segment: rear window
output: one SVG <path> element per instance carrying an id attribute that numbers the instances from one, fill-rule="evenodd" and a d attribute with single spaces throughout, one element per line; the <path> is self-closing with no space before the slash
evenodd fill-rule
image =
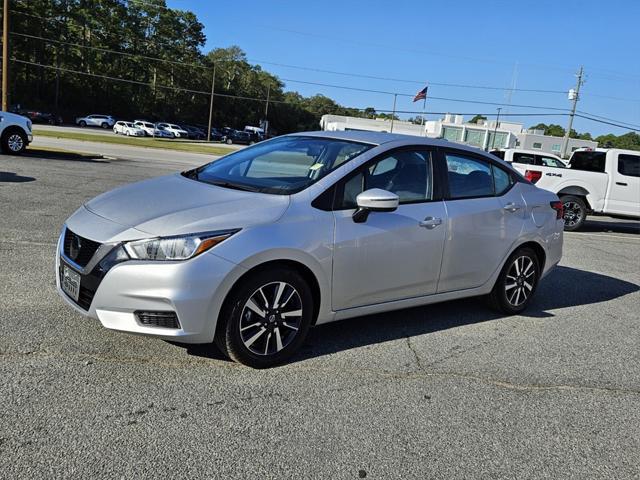
<path id="1" fill-rule="evenodd" d="M 586 151 L 576 151 L 571 158 L 570 165 L 570 169 L 597 172 L 604 172 L 605 170 L 606 152 Z"/>
<path id="2" fill-rule="evenodd" d="M 640 177 L 640 156 L 636 155 L 626 154 L 620 154 L 618 158 L 618 172 L 623 175 L 628 176 L 636 177 Z"/>

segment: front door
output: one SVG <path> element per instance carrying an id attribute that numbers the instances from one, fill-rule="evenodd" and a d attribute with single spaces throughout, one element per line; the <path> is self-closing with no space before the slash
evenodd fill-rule
<path id="1" fill-rule="evenodd" d="M 446 212 L 443 201 L 434 192 L 433 157 L 432 151 L 421 149 L 403 149 L 389 153 L 370 162 L 348 176 L 338 185 L 334 209 L 335 229 L 332 293 L 332 306 L 335 311 L 436 293 L 445 235 Z M 379 188 L 398 194 L 401 203 L 395 212 L 372 212 L 364 223 L 355 223 L 352 218 L 356 205 L 356 195 L 371 188 Z"/>

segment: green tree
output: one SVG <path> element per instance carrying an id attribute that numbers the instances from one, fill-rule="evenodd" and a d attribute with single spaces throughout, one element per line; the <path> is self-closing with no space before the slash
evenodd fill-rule
<path id="1" fill-rule="evenodd" d="M 479 114 L 477 114 L 468 122 L 474 124 L 478 123 L 479 120 L 487 120 L 487 117 Z"/>

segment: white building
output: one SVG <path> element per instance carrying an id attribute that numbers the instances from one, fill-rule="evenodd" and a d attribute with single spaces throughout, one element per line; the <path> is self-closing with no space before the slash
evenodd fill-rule
<path id="1" fill-rule="evenodd" d="M 443 138 L 451 141 L 470 145 L 485 149 L 515 147 L 517 140 L 516 134 L 522 131 L 522 125 L 506 122 L 500 122 L 496 130 L 495 122 L 484 121 L 476 124 L 464 123 L 463 115 L 455 115 L 447 114 L 443 119 L 426 121 L 424 125 L 416 124 L 410 122 L 394 120 L 393 125 L 393 133 L 439 138 Z M 333 115 L 323 115 L 320 122 L 321 130 L 334 131 L 363 130 L 368 131 L 391 132 L 391 120 L 381 119 L 371 119 Z"/>
<path id="2" fill-rule="evenodd" d="M 530 150 L 539 150 L 543 152 L 550 153 L 560 156 L 563 142 L 563 137 L 550 136 L 544 135 L 543 130 L 524 130 L 516 136 L 518 137 L 517 147 Z M 599 144 L 595 141 L 570 138 L 568 141 L 567 151 L 567 155 L 569 155 L 578 148 L 590 148 L 595 149 Z"/>
<path id="3" fill-rule="evenodd" d="M 462 115 L 446 114 L 444 118 L 437 120 L 429 120 L 423 125 L 397 120 L 393 122 L 393 133 L 440 138 L 477 147 L 487 150 L 502 148 L 518 148 L 538 150 L 558 155 L 561 153 L 562 137 L 545 136 L 541 130 L 527 130 L 519 123 L 500 121 L 497 128 L 495 121 L 481 120 L 477 123 L 465 123 Z M 320 122 L 321 130 L 336 131 L 363 130 L 368 131 L 391 132 L 391 120 L 381 119 L 371 119 L 333 115 L 323 115 Z M 587 140 L 569 139 L 567 154 L 581 147 L 597 148 L 597 142 Z"/>

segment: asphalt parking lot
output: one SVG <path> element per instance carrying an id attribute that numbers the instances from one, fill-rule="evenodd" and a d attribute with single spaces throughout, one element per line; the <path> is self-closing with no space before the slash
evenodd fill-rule
<path id="1" fill-rule="evenodd" d="M 529 310 L 520 316 L 501 317 L 486 309 L 481 301 L 472 299 L 360 318 L 314 329 L 304 349 L 288 365 L 260 372 L 223 360 L 205 347 L 188 347 L 109 331 L 69 309 L 55 293 L 54 262 L 55 243 L 63 221 L 85 200 L 118 185 L 182 169 L 190 160 L 142 161 L 86 158 L 73 160 L 0 156 L 0 478 L 437 478 L 638 478 L 640 470 L 640 233 L 638 223 L 603 220 L 590 222 L 584 232 L 566 234 L 563 263 L 542 283 Z"/>

